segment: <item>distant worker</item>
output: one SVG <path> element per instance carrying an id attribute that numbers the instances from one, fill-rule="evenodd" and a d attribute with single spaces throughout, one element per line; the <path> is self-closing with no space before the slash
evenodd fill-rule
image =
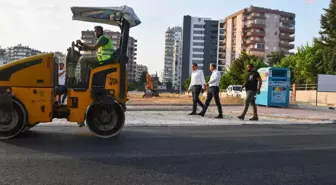
<path id="1" fill-rule="evenodd" d="M 207 96 L 203 110 L 198 115 L 202 116 L 203 117 L 205 115 L 206 111 L 208 108 L 213 97 L 217 106 L 219 115 L 215 118 L 223 118 L 222 109 L 219 96 L 219 85 L 221 77 L 221 76 L 220 72 L 216 69 L 216 65 L 212 63 L 209 68 L 212 73 L 209 82 L 205 83 L 208 88 Z"/>
<path id="2" fill-rule="evenodd" d="M 196 115 L 197 105 L 198 103 L 202 108 L 203 110 L 204 105 L 199 98 L 199 96 L 201 92 L 205 87 L 205 80 L 203 72 L 204 71 L 198 70 L 198 65 L 195 63 L 192 64 L 192 68 L 191 81 L 188 90 L 188 95 L 192 89 L 192 93 L 193 105 L 192 112 L 188 115 Z"/>
<path id="3" fill-rule="evenodd" d="M 77 44 L 81 45 L 85 50 L 94 51 L 98 50 L 97 52 L 97 56 L 82 56 L 79 60 L 81 67 L 81 80 L 85 82 L 87 78 L 87 74 L 89 65 L 92 66 L 96 66 L 105 62 L 112 59 L 112 56 L 115 50 L 112 41 L 108 36 L 104 35 L 103 28 L 104 27 L 99 26 L 95 26 L 94 28 L 94 32 L 97 39 L 98 39 L 95 45 L 93 46 L 88 45 L 83 43 L 82 42 L 81 40 L 77 40 Z"/>
<path id="4" fill-rule="evenodd" d="M 257 121 L 258 120 L 257 107 L 255 102 L 257 93 L 258 94 L 260 94 L 260 89 L 262 85 L 262 80 L 259 73 L 258 72 L 254 70 L 254 65 L 252 64 L 248 64 L 250 65 L 247 65 L 248 74 L 247 78 L 242 87 L 243 89 L 245 86 L 246 91 L 245 106 L 243 111 L 241 115 L 237 117 L 243 121 L 248 110 L 250 104 L 252 105 L 253 109 L 254 116 L 249 120 L 253 121 Z"/>
<path id="5" fill-rule="evenodd" d="M 65 67 L 64 63 L 60 63 L 59 66 L 59 77 L 58 82 L 59 80 L 58 92 L 59 90 L 58 96 L 59 94 L 58 100 L 58 104 L 64 104 L 64 102 L 67 96 L 67 89 L 65 85 L 65 78 L 66 80 L 65 76 L 66 71 L 64 65 Z"/>

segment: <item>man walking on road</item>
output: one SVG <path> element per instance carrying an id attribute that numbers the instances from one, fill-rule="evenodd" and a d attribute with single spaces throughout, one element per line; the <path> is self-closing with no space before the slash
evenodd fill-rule
<path id="1" fill-rule="evenodd" d="M 205 86 L 205 80 L 203 72 L 204 71 L 198 70 L 198 65 L 195 63 L 192 64 L 192 68 L 191 81 L 188 90 L 188 95 L 191 90 L 192 90 L 193 106 L 192 112 L 188 115 L 196 115 L 197 104 L 199 104 L 203 109 L 204 105 L 199 98 L 199 96 L 202 90 Z"/>
<path id="2" fill-rule="evenodd" d="M 223 118 L 222 111 L 222 107 L 220 102 L 219 93 L 219 85 L 221 77 L 221 76 L 220 72 L 216 69 L 216 65 L 214 64 L 210 64 L 210 70 L 212 73 L 209 82 L 206 83 L 206 86 L 210 87 L 208 89 L 207 97 L 204 108 L 203 109 L 198 115 L 202 116 L 202 117 L 204 116 L 209 105 L 213 97 L 214 97 L 218 110 L 219 115 L 215 118 Z"/>
<path id="3" fill-rule="evenodd" d="M 246 90 L 246 93 L 245 106 L 243 111 L 241 115 L 237 117 L 243 121 L 248 110 L 250 104 L 252 105 L 253 109 L 254 116 L 249 120 L 253 121 L 257 121 L 258 119 L 257 109 L 255 101 L 256 97 L 256 94 L 260 94 L 260 89 L 262 85 L 262 81 L 260 75 L 257 71 L 254 70 L 254 66 L 253 64 L 249 64 L 247 67 L 248 73 L 247 79 L 246 80 L 242 87 L 243 89 L 245 86 Z"/>

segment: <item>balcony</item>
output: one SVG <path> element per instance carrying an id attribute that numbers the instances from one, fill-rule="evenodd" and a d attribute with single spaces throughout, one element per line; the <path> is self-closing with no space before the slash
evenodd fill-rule
<path id="1" fill-rule="evenodd" d="M 247 45 L 259 43 L 265 43 L 264 39 L 247 39 L 245 42 Z"/>
<path id="2" fill-rule="evenodd" d="M 290 42 L 291 42 L 295 41 L 295 37 L 293 36 L 282 34 L 284 35 L 280 34 L 279 38 L 281 39 L 279 40 L 284 40 Z"/>
<path id="3" fill-rule="evenodd" d="M 263 58 L 265 57 L 265 53 L 263 49 L 251 48 L 248 52 L 248 54 L 258 57 Z"/>
<path id="4" fill-rule="evenodd" d="M 253 13 L 247 16 L 247 20 L 262 19 L 264 19 L 265 21 L 266 17 L 264 14 L 258 13 Z"/>
<path id="5" fill-rule="evenodd" d="M 280 48 L 293 49 L 295 48 L 295 45 L 294 44 L 286 43 L 281 42 L 283 43 L 281 43 L 280 41 L 279 46 Z"/>
<path id="6" fill-rule="evenodd" d="M 283 33 L 294 34 L 295 32 L 295 27 L 293 26 L 288 26 L 280 25 L 279 30 L 281 30 L 279 31 Z"/>
<path id="7" fill-rule="evenodd" d="M 227 45 L 223 42 L 220 42 L 219 45 L 220 46 L 224 46 Z"/>
<path id="8" fill-rule="evenodd" d="M 266 50 L 263 48 L 259 48 L 251 47 L 246 50 L 250 51 L 263 52 Z"/>
<path id="9" fill-rule="evenodd" d="M 246 28 L 265 28 L 265 24 L 264 21 L 263 21 L 253 20 L 255 21 L 250 21 L 246 24 Z"/>
<path id="10" fill-rule="evenodd" d="M 226 55 L 224 54 L 220 54 L 219 53 L 218 58 L 223 59 L 227 58 L 226 57 Z"/>
<path id="11" fill-rule="evenodd" d="M 255 30 L 251 30 L 247 32 L 246 35 L 247 36 L 249 37 L 250 36 L 262 37 L 265 36 L 265 32 L 264 31 L 260 31 L 259 29 L 259 31 Z"/>
<path id="12" fill-rule="evenodd" d="M 226 53 L 226 50 L 222 48 L 220 48 L 219 51 L 219 53 Z"/>
<path id="13" fill-rule="evenodd" d="M 280 22 L 288 24 L 292 24 L 295 25 L 295 21 L 294 18 L 290 19 L 291 18 L 286 18 L 282 17 L 280 20 Z"/>
<path id="14" fill-rule="evenodd" d="M 226 63 L 225 59 L 223 60 L 218 60 L 218 65 L 225 65 Z"/>

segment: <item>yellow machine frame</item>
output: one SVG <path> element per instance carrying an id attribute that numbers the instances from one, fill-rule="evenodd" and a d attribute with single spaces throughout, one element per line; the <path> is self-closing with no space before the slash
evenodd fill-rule
<path id="1" fill-rule="evenodd" d="M 55 100 L 58 90 L 58 65 L 54 54 L 50 53 L 29 57 L 0 66 L 0 139 L 6 139 L 11 138 L 40 123 L 46 122 L 50 122 L 55 118 L 65 118 L 70 122 L 77 122 L 81 127 L 85 123 L 92 132 L 98 136 L 105 138 L 114 137 L 120 133 L 125 121 L 125 111 L 127 99 L 128 83 L 126 65 L 128 59 L 126 55 L 129 34 L 130 24 L 126 19 L 120 19 L 121 36 L 120 47 L 115 53 L 114 60 L 94 68 L 89 71 L 89 77 L 86 86 L 78 86 L 70 83 L 71 79 L 67 76 L 66 80 L 68 88 L 67 93 L 67 105 L 56 105 Z M 73 41 L 72 47 L 68 49 L 67 60 L 67 64 L 77 64 L 80 53 L 75 50 L 75 46 Z"/>

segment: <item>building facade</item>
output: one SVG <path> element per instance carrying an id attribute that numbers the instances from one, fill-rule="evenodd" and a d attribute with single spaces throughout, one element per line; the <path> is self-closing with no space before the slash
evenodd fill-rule
<path id="1" fill-rule="evenodd" d="M 206 76 L 210 75 L 210 71 L 208 69 L 209 64 L 213 62 L 216 63 L 217 59 L 217 53 L 218 31 L 218 21 L 207 18 L 193 17 L 188 15 L 183 17 L 183 31 L 182 38 L 183 42 L 182 51 L 182 66 L 181 87 L 183 90 L 183 85 L 186 79 L 190 76 L 191 72 L 191 67 L 192 63 L 198 63 L 199 69 L 204 71 L 204 75 Z"/>
<path id="2" fill-rule="evenodd" d="M 164 65 L 164 74 L 163 83 L 173 82 L 174 78 L 174 69 L 175 51 L 175 38 L 177 33 L 181 32 L 181 27 L 174 27 L 170 28 L 170 27 L 166 30 L 165 35 L 165 46 Z"/>
<path id="3" fill-rule="evenodd" d="M 136 64 L 136 76 L 135 81 L 139 82 L 141 79 L 141 75 L 142 77 L 143 72 L 148 72 L 148 70 L 147 66 L 139 64 Z"/>
<path id="4" fill-rule="evenodd" d="M 217 60 L 218 40 L 218 26 L 219 22 L 216 20 L 206 20 L 205 23 L 205 34 L 204 39 L 205 37 L 204 44 L 204 58 L 203 65 L 204 75 L 206 76 L 210 75 L 209 67 L 210 63 L 211 63 L 217 64 Z"/>
<path id="5" fill-rule="evenodd" d="M 31 48 L 27 46 L 22 46 L 20 43 L 19 45 L 7 48 L 5 54 L 5 58 L 8 62 L 18 60 L 27 57 L 42 54 L 42 52 L 38 50 L 34 49 Z"/>
<path id="6" fill-rule="evenodd" d="M 137 50 L 137 40 L 132 37 L 129 37 L 129 39 L 127 55 L 129 59 L 127 66 L 128 76 L 128 80 L 131 81 L 135 81 L 136 77 L 136 70 Z M 97 39 L 95 36 L 93 31 L 89 30 L 85 31 L 82 31 L 82 35 L 81 40 L 82 38 L 83 43 L 90 44 L 92 45 L 96 43 Z M 105 29 L 104 34 L 111 38 L 112 42 L 116 50 L 119 46 L 120 38 L 121 35 L 120 32 L 110 31 L 111 30 L 106 30 Z M 83 53 L 85 54 L 83 55 L 96 55 L 96 52 L 87 51 Z"/>
<path id="7" fill-rule="evenodd" d="M 161 69 L 159 72 L 159 80 L 162 84 L 164 80 L 164 70 Z"/>
<path id="8" fill-rule="evenodd" d="M 180 91 L 181 84 L 181 80 L 182 70 L 181 72 L 182 64 L 182 28 L 180 27 L 176 27 L 175 30 L 174 38 L 173 53 L 173 63 L 172 68 L 173 72 L 172 77 L 173 77 L 172 82 L 172 86 L 173 90 L 178 90 Z"/>
<path id="9" fill-rule="evenodd" d="M 0 65 L 2 65 L 6 63 L 7 63 L 7 61 L 5 57 L 6 53 L 6 49 L 4 49 L 0 47 Z"/>
<path id="10" fill-rule="evenodd" d="M 217 64 L 220 71 L 223 71 L 229 67 L 234 59 L 238 58 L 241 52 L 245 51 L 249 54 L 259 57 L 267 61 L 267 54 L 278 51 L 283 51 L 287 54 L 292 54 L 291 51 L 295 47 L 293 43 L 295 39 L 295 14 L 293 13 L 258 7 L 250 6 L 231 15 L 220 21 L 218 31 L 219 29 L 218 42 L 218 51 Z"/>

